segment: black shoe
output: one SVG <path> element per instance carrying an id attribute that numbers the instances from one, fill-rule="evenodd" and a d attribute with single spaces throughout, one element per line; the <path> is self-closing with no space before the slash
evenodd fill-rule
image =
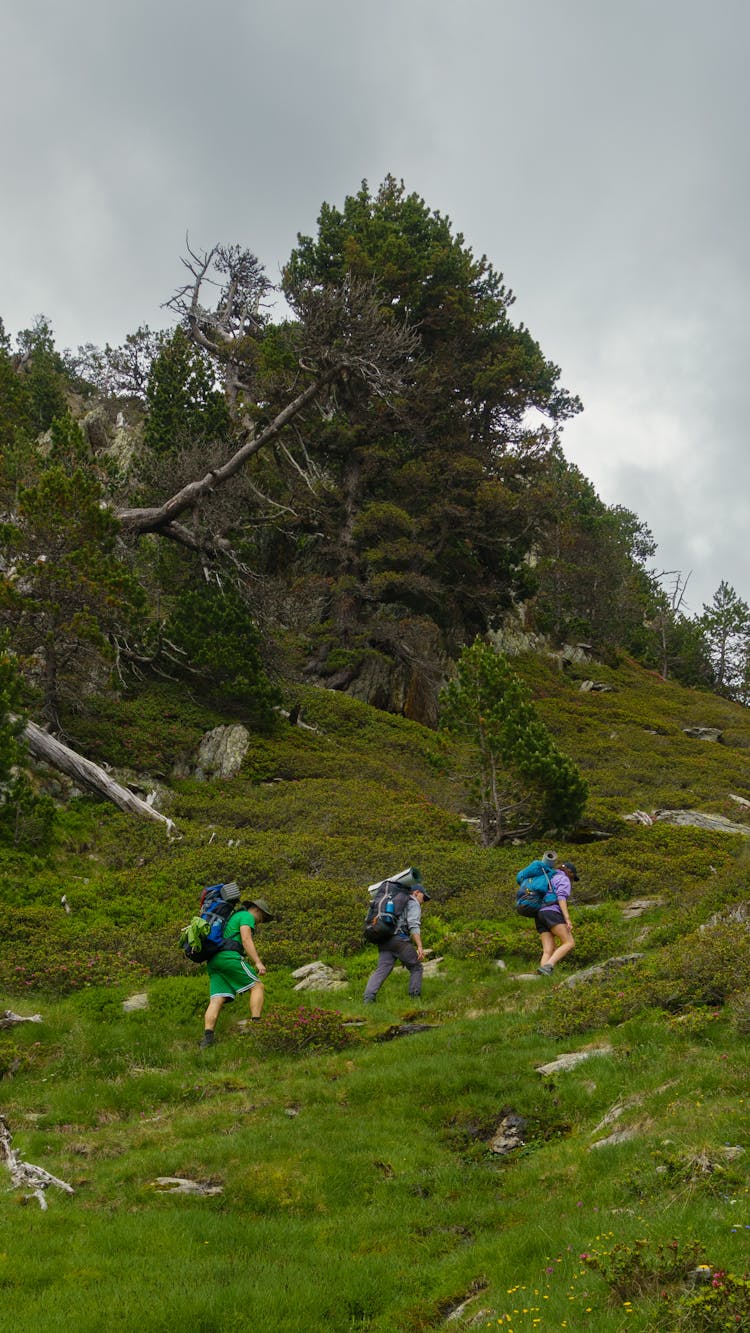
<path id="1" fill-rule="evenodd" d="M 206 1030 L 199 1044 L 199 1048 L 206 1048 L 215 1044 L 215 1036 L 214 1031 Z"/>

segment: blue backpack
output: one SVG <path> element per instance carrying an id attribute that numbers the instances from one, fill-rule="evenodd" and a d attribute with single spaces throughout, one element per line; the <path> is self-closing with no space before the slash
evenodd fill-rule
<path id="1" fill-rule="evenodd" d="M 197 964 L 207 961 L 221 951 L 244 952 L 240 940 L 223 938 L 226 924 L 239 905 L 240 891 L 236 883 L 230 882 L 208 886 L 203 890 L 200 901 L 200 911 L 180 933 L 180 946 L 188 959 Z"/>
<path id="2" fill-rule="evenodd" d="M 517 887 L 515 898 L 516 911 L 524 917 L 534 917 L 543 905 L 557 901 L 557 896 L 551 885 L 551 879 L 554 871 L 549 869 L 541 860 L 537 860 L 517 873 Z"/>

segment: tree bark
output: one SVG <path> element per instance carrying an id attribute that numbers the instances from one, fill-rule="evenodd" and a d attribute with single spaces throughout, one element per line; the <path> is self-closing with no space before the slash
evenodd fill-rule
<path id="1" fill-rule="evenodd" d="M 164 824 L 170 837 L 174 836 L 176 831 L 174 822 L 111 778 L 102 768 L 70 749 L 29 720 L 22 734 L 32 755 L 52 765 L 89 789 L 111 801 L 120 809 Z"/>

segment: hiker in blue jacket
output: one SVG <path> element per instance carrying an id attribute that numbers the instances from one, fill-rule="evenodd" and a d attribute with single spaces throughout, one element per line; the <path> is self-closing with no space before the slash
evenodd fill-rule
<path id="1" fill-rule="evenodd" d="M 551 975 L 557 963 L 574 949 L 575 945 L 567 902 L 571 892 L 571 881 L 578 881 L 579 875 L 573 862 L 567 861 L 560 864 L 551 875 L 550 889 L 542 905 L 536 913 L 535 922 L 542 949 L 542 957 L 536 972 L 542 975 Z"/>

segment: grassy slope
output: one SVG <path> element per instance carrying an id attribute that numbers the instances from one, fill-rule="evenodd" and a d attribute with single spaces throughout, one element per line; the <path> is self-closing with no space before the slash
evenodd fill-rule
<path id="1" fill-rule="evenodd" d="M 45 1022 L 0 1033 L 0 1103 L 22 1155 L 76 1185 L 75 1197 L 53 1196 L 47 1214 L 0 1195 L 0 1328 L 226 1329 L 420 1330 L 442 1326 L 452 1305 L 476 1291 L 462 1327 L 482 1309 L 481 1327 L 599 1329 L 677 1327 L 680 1291 L 659 1258 L 653 1282 L 631 1255 L 657 1256 L 659 1241 L 696 1239 L 707 1262 L 738 1274 L 744 1267 L 750 1223 L 746 1170 L 722 1156 L 722 1145 L 748 1146 L 743 990 L 707 1007 L 687 982 L 672 1005 L 645 1008 L 632 986 L 601 1000 L 602 1012 L 571 1018 L 562 988 L 514 979 L 536 957 L 532 928 L 509 912 L 511 873 L 538 848 L 479 849 L 458 814 L 466 810 L 461 779 L 435 735 L 337 696 L 307 691 L 302 716 L 318 731 L 288 730 L 255 744 L 242 778 L 222 784 L 179 783 L 174 812 L 184 837 L 168 846 L 160 832 L 84 800 L 69 814 L 52 864 L 7 865 L 1 883 L 6 917 L 24 881 L 15 947 L 0 958 L 0 1006 L 43 1013 Z M 643 949 L 678 992 L 682 945 L 699 956 L 698 923 L 745 892 L 746 840 L 693 830 L 625 825 L 618 816 L 636 808 L 686 806 L 743 818 L 729 792 L 748 797 L 750 714 L 734 705 L 657 681 L 634 667 L 586 669 L 614 691 L 581 694 L 579 682 L 532 660 L 523 664 L 546 721 L 590 779 L 592 823 L 614 831 L 609 841 L 562 847 L 584 872 L 576 915 L 579 963 Z M 197 1051 L 205 976 L 144 977 L 144 962 L 159 971 L 200 881 L 231 875 L 257 886 L 283 914 L 260 948 L 269 963 L 267 1043 L 279 1015 L 321 1005 L 365 1022 L 345 1049 L 292 1056 L 262 1048 L 228 1010 L 215 1051 Z M 419 1012 L 409 1009 L 403 973 L 389 980 L 373 1013 L 359 1004 L 372 953 L 355 953 L 364 883 L 412 861 L 438 895 L 425 914 L 427 938 L 444 954 L 443 978 L 428 982 Z M 320 955 L 344 962 L 351 986 L 332 997 L 294 995 L 290 968 Z M 489 1153 L 486 1140 L 508 1110 L 527 1119 L 526 1146 L 503 1160 Z M 223 1184 L 224 1194 L 208 1198 L 159 1197 L 151 1182 L 166 1174 Z M 535 1068 L 558 1053 L 591 1045 L 613 1047 L 564 1075 L 544 1080 Z M 615 1125 L 639 1130 L 633 1141 L 589 1152 L 597 1126 L 615 1104 L 624 1107 Z M 622 1245 L 624 1276 L 616 1291 L 580 1254 Z M 173 719 L 163 707 L 146 716 L 156 766 L 174 744 Z M 431 1030 L 382 1044 L 373 1039 L 395 1021 L 419 1017 Z M 625 923 L 618 900 L 659 893 L 665 904 Z M 720 746 L 685 738 L 682 726 L 721 726 L 730 744 Z M 66 965 L 72 986 L 112 978 L 57 999 L 34 986 L 57 984 Z M 124 1015 L 119 1000 L 145 984 L 151 997 L 148 1011 Z M 153 937 L 144 942 L 135 926 L 145 901 L 154 922 Z M 62 887 L 74 905 L 71 919 L 55 907 Z M 138 749 L 137 711 L 127 722 L 131 749 Z M 44 960 L 26 944 L 31 929 L 43 943 Z M 626 1020 L 602 1026 L 619 1002 Z"/>

